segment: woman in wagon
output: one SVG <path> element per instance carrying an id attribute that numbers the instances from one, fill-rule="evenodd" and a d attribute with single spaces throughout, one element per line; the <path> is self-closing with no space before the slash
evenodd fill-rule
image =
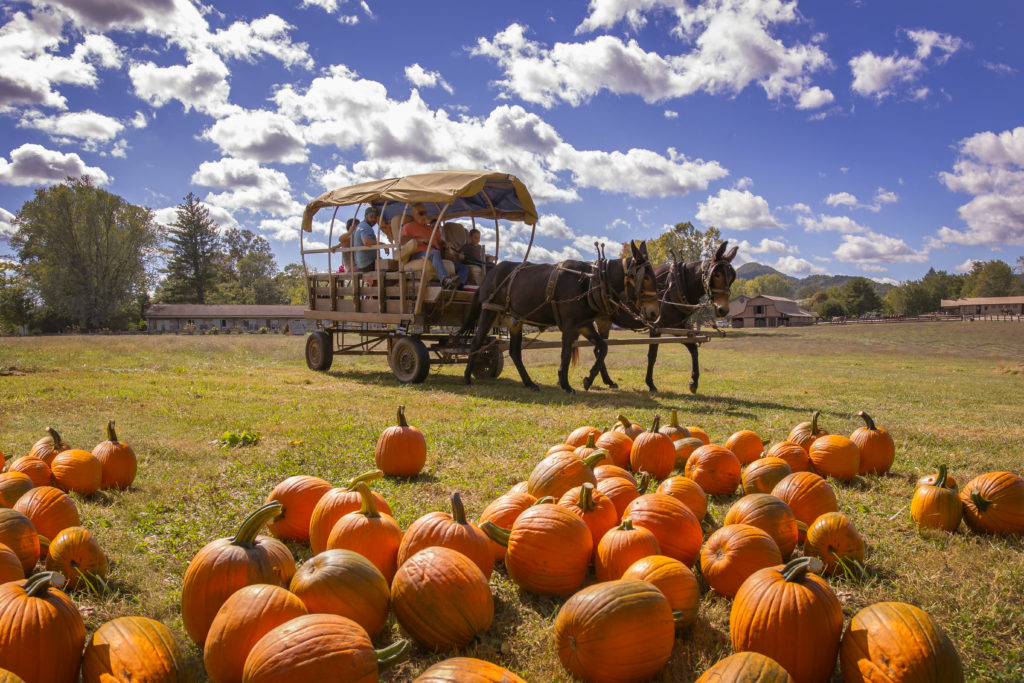
<path id="1" fill-rule="evenodd" d="M 417 244 L 416 251 L 409 257 L 409 261 L 425 258 L 429 258 L 436 274 L 441 281 L 443 287 L 450 289 L 458 289 L 466 284 L 468 277 L 468 267 L 461 263 L 454 263 L 455 277 L 449 274 L 443 262 L 442 253 L 445 247 L 445 242 L 441 239 L 440 230 L 435 234 L 431 242 L 433 227 L 429 224 L 425 204 L 417 203 L 412 206 L 412 219 L 404 224 L 401 230 L 402 241 L 415 240 Z"/>

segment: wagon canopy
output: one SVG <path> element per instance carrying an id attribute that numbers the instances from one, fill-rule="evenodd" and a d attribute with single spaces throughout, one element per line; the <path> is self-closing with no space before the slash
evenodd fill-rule
<path id="1" fill-rule="evenodd" d="M 538 216 L 531 195 L 523 183 L 513 175 L 483 170 L 443 170 L 397 178 L 371 181 L 326 192 L 307 205 L 302 219 L 302 229 L 308 232 L 312 230 L 313 216 L 323 207 L 371 204 L 379 208 L 386 203 L 418 203 L 452 206 L 445 211 L 445 218 L 469 217 L 517 221 L 532 225 L 536 224 Z M 390 218 L 393 212 L 387 209 L 384 218 Z"/>

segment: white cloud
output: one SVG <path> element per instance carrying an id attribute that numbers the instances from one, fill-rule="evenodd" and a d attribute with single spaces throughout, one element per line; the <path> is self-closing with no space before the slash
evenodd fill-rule
<path id="1" fill-rule="evenodd" d="M 203 201 L 230 211 L 262 211 L 278 216 L 301 214 L 304 207 L 293 199 L 289 181 L 285 174 L 277 170 L 260 167 L 254 160 L 226 158 L 216 162 L 204 162 L 192 177 L 191 183 L 228 191 L 208 194 Z"/>
<path id="2" fill-rule="evenodd" d="M 110 182 L 110 178 L 101 168 L 87 166 L 78 154 L 61 152 L 47 149 L 37 144 L 26 143 L 10 152 L 11 162 L 0 157 L 0 184 L 24 186 L 44 185 L 63 181 L 66 177 L 88 175 L 96 185 L 105 185 Z"/>
<path id="3" fill-rule="evenodd" d="M 227 79 L 230 73 L 220 57 L 208 50 L 191 56 L 187 66 L 175 65 L 161 67 L 152 62 L 132 64 L 128 72 L 137 96 L 155 107 L 161 107 L 176 98 L 188 113 L 193 108 L 198 111 L 215 117 L 226 116 L 239 110 L 237 106 L 228 103 L 230 87 Z"/>
<path id="4" fill-rule="evenodd" d="M 899 201 L 899 195 L 895 192 L 886 190 L 880 186 L 876 191 L 874 198 L 874 201 L 876 205 L 896 203 Z"/>
<path id="5" fill-rule="evenodd" d="M 223 153 L 246 159 L 252 159 L 262 162 L 297 163 L 306 161 L 308 153 L 300 128 L 289 118 L 269 111 L 247 111 L 235 113 L 220 119 L 209 129 L 203 133 L 203 137 L 215 143 Z"/>
<path id="6" fill-rule="evenodd" d="M 887 272 L 888 268 L 885 266 L 874 264 L 858 263 L 856 267 L 860 270 L 866 272 Z"/>
<path id="7" fill-rule="evenodd" d="M 822 89 L 816 85 L 800 93 L 797 105 L 798 109 L 806 110 L 813 109 L 818 109 L 834 102 L 835 98 L 834 94 L 828 89 Z"/>
<path id="8" fill-rule="evenodd" d="M 953 267 L 954 272 L 959 273 L 968 273 L 973 270 L 974 264 L 978 262 L 976 259 L 968 259 L 963 262 Z"/>
<path id="9" fill-rule="evenodd" d="M 799 253 L 799 248 L 794 245 L 789 245 L 782 241 L 765 238 L 762 238 L 759 243 L 755 245 L 746 240 L 743 240 L 736 243 L 739 248 L 738 253 L 742 255 L 754 255 L 774 253 L 794 255 Z"/>
<path id="10" fill-rule="evenodd" d="M 849 206 L 853 207 L 858 205 L 858 201 L 855 195 L 847 192 L 832 193 L 826 198 L 825 203 L 830 206 L 834 207 L 839 206 Z"/>
<path id="11" fill-rule="evenodd" d="M 717 162 L 705 162 L 699 159 L 690 161 L 673 148 L 669 148 L 667 157 L 646 149 L 630 149 L 626 153 L 593 150 L 581 151 L 563 143 L 557 149 L 552 165 L 553 170 L 569 170 L 576 184 L 581 187 L 595 188 L 607 192 L 622 193 L 640 197 L 663 197 L 671 195 L 684 195 L 691 191 L 706 188 L 710 182 L 728 174 Z"/>
<path id="12" fill-rule="evenodd" d="M 804 259 L 793 256 L 785 256 L 778 259 L 772 267 L 785 274 L 797 277 L 805 277 L 814 274 L 828 274 L 827 270 Z"/>
<path id="13" fill-rule="evenodd" d="M 562 240 L 569 240 L 574 238 L 574 232 L 566 223 L 564 218 L 555 214 L 546 213 L 539 216 L 536 232 L 536 236 Z"/>
<path id="14" fill-rule="evenodd" d="M 209 204 L 206 204 L 210 218 L 217 226 L 220 232 L 224 233 L 229 229 L 241 227 L 241 224 L 236 220 L 231 212 L 221 207 Z M 165 225 L 169 225 L 173 223 L 177 220 L 177 206 L 170 206 L 154 210 L 155 221 L 160 224 Z"/>
<path id="15" fill-rule="evenodd" d="M 918 252 L 909 247 L 902 239 L 876 233 L 870 232 L 866 234 L 851 235 L 847 234 L 842 235 L 843 243 L 832 253 L 838 260 L 851 263 L 924 263 L 928 261 L 928 255 L 927 250 Z"/>
<path id="16" fill-rule="evenodd" d="M 830 216 L 819 213 L 817 217 L 809 215 L 802 215 L 797 217 L 798 223 L 808 232 L 820 232 L 829 231 L 849 234 L 870 232 L 870 229 L 857 223 L 857 222 L 846 216 Z"/>
<path id="17" fill-rule="evenodd" d="M 269 238 L 283 242 L 298 242 L 302 216 L 298 215 L 282 218 L 266 219 L 259 222 L 258 231 L 268 236 Z M 304 242 L 305 248 L 310 248 L 309 244 Z"/>
<path id="18" fill-rule="evenodd" d="M 722 230 L 743 230 L 780 227 L 779 223 L 772 215 L 768 203 L 765 199 L 746 190 L 722 189 L 717 196 L 708 197 L 706 201 L 699 204 L 696 218 L 706 225 L 712 225 Z"/>
<path id="19" fill-rule="evenodd" d="M 880 211 L 883 204 L 888 204 L 898 202 L 900 197 L 894 192 L 888 191 L 883 188 L 879 187 L 874 196 L 873 203 L 869 204 L 860 203 L 854 194 L 847 192 L 842 192 L 830 194 L 825 201 L 826 204 L 833 207 L 843 206 L 851 208 L 857 208 L 866 209 L 876 213 Z"/>
<path id="20" fill-rule="evenodd" d="M 572 246 L 566 246 L 559 250 L 551 250 L 535 244 L 529 250 L 529 261 L 533 263 L 555 263 L 560 261 L 573 259 L 582 260 L 584 255 Z M 500 258 L 504 260 L 520 260 L 527 254 L 528 243 L 516 240 L 506 242 L 502 241 Z"/>
<path id="21" fill-rule="evenodd" d="M 679 115 L 677 111 L 671 110 L 664 110 L 664 117 L 668 119 L 677 119 Z"/>
<path id="22" fill-rule="evenodd" d="M 45 116 L 38 112 L 34 111 L 29 112 L 24 115 L 18 125 L 22 127 L 34 128 L 47 133 L 53 138 L 74 138 L 96 142 L 104 142 L 113 139 L 124 129 L 124 124 L 114 118 L 89 110 L 81 112 L 66 113 L 53 116 Z"/>
<path id="23" fill-rule="evenodd" d="M 0 237 L 7 238 L 14 234 L 15 230 L 13 223 L 16 216 L 0 206 Z"/>
<path id="24" fill-rule="evenodd" d="M 915 85 L 916 81 L 929 68 L 925 61 L 930 60 L 939 65 L 944 64 L 950 56 L 965 46 L 964 41 L 958 37 L 929 30 L 909 30 L 905 33 L 916 45 L 914 56 L 902 56 L 897 52 L 883 57 L 867 51 L 850 59 L 849 63 L 854 77 L 851 88 L 858 94 L 879 100 L 896 95 L 902 86 L 908 86 L 911 99 L 922 99 L 928 95 L 929 88 Z"/>
<path id="25" fill-rule="evenodd" d="M 417 63 L 405 68 L 405 78 L 416 87 L 425 88 L 441 87 L 451 95 L 453 92 L 453 87 L 436 71 L 427 71 Z"/>
<path id="26" fill-rule="evenodd" d="M 209 41 L 209 45 L 222 55 L 252 63 L 258 55 L 265 54 L 280 60 L 285 66 L 309 68 L 313 68 L 313 61 L 308 52 L 308 45 L 303 42 L 293 42 L 288 33 L 295 28 L 279 16 L 271 14 L 248 22 L 235 22 L 226 29 L 214 33 Z"/>

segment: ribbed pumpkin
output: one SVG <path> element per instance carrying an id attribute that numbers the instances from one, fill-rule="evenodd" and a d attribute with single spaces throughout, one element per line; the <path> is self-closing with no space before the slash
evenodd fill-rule
<path id="1" fill-rule="evenodd" d="M 36 531 L 52 541 L 63 529 L 80 526 L 81 520 L 76 505 L 70 497 L 59 489 L 49 486 L 40 486 L 32 489 L 18 500 L 14 508 L 30 519 Z M 73 581 L 72 577 L 67 577 L 69 581 Z"/>
<path id="2" fill-rule="evenodd" d="M 553 445 L 549 448 L 546 454 L 547 456 L 556 452 L 566 451 L 570 452 L 574 451 L 576 447 L 564 442 Z"/>
<path id="3" fill-rule="evenodd" d="M 403 628 L 415 641 L 428 648 L 442 649 L 463 647 L 469 644 L 476 636 L 490 627 L 494 613 L 493 599 L 487 579 L 472 560 L 458 551 L 444 547 L 434 546 L 422 550 L 406 560 L 396 573 L 392 586 L 392 600 L 395 616 Z"/>
<path id="4" fill-rule="evenodd" d="M 270 523 L 268 528 L 272 534 L 283 540 L 305 542 L 309 540 L 310 522 L 314 510 L 321 497 L 333 488 L 328 482 L 318 477 L 306 475 L 295 475 L 287 478 L 275 486 L 266 499 L 266 503 L 275 501 L 281 503 L 283 512 L 281 516 Z"/>
<path id="5" fill-rule="evenodd" d="M 949 531 L 955 531 L 959 528 L 963 515 L 963 505 L 956 490 L 931 484 L 918 485 L 911 501 L 911 515 L 920 527 L 937 528 Z M 946 465 L 939 465 L 938 473 L 934 477 L 934 481 L 946 481 Z"/>
<path id="6" fill-rule="evenodd" d="M 528 495 L 528 483 L 526 480 L 522 480 L 513 485 L 509 490 L 508 493 L 523 493 Z"/>
<path id="7" fill-rule="evenodd" d="M 734 654 L 718 662 L 706 671 L 697 679 L 696 683 L 796 683 L 783 667 L 772 659 L 756 652 L 747 651 Z"/>
<path id="8" fill-rule="evenodd" d="M 106 428 L 108 439 L 94 446 L 92 453 L 101 464 L 101 489 L 127 489 L 133 482 L 137 472 L 137 459 L 135 453 L 126 443 L 117 439 L 114 420 L 109 420 Z"/>
<path id="9" fill-rule="evenodd" d="M 34 486 L 46 486 L 51 484 L 52 480 L 52 474 L 49 465 L 44 461 L 38 457 L 29 455 L 30 456 L 24 456 L 14 461 L 8 468 L 8 472 L 19 472 L 28 476 L 31 480 Z"/>
<path id="10" fill-rule="evenodd" d="M 25 574 L 30 575 L 40 556 L 40 543 L 38 534 L 30 520 L 23 514 L 14 509 L 0 508 L 0 542 L 12 550 L 18 558 Z"/>
<path id="11" fill-rule="evenodd" d="M 670 475 L 675 466 L 676 454 L 672 440 L 666 435 L 659 432 L 660 424 L 660 416 L 656 416 L 650 429 L 643 432 L 634 437 L 630 455 L 630 469 L 635 472 L 646 471 L 658 479 L 664 479 Z"/>
<path id="12" fill-rule="evenodd" d="M 507 546 L 505 564 L 510 578 L 523 589 L 532 593 L 552 595 L 570 595 L 582 587 L 593 552 L 593 542 L 589 529 L 580 517 L 563 507 L 538 501 L 518 517 L 510 530 L 500 528 L 487 521 L 480 526 L 492 539 Z"/>
<path id="13" fill-rule="evenodd" d="M 628 436 L 631 439 L 635 439 L 636 436 L 644 431 L 642 426 L 633 422 L 622 414 L 619 414 L 616 419 L 616 423 L 611 430 L 621 432 Z"/>
<path id="14" fill-rule="evenodd" d="M 575 448 L 585 445 L 591 439 L 595 439 L 601 435 L 602 431 L 594 426 L 586 425 L 574 429 L 567 437 L 565 443 Z"/>
<path id="15" fill-rule="evenodd" d="M 1024 479 L 1017 475 L 1009 472 L 993 472 L 980 475 L 969 482 L 963 487 L 960 496 L 963 506 L 964 519 L 970 528 L 977 532 L 1000 534 L 1024 534 Z"/>
<path id="16" fill-rule="evenodd" d="M 349 618 L 358 623 L 373 637 L 380 632 L 386 622 L 389 610 L 390 588 L 382 573 L 367 559 L 354 551 L 339 549 L 329 549 L 311 558 L 299 567 L 290 584 L 289 590 L 303 602 L 310 613 L 331 613 Z"/>
<path id="17" fill-rule="evenodd" d="M 494 566 L 494 560 L 489 538 L 475 525 L 468 522 L 460 494 L 454 491 L 450 497 L 451 513 L 438 511 L 425 514 L 414 521 L 404 533 L 398 552 L 398 566 L 423 549 L 433 546 L 445 547 L 456 550 L 472 560 L 478 566 L 485 577 L 489 578 Z"/>
<path id="18" fill-rule="evenodd" d="M 829 512 L 818 517 L 807 529 L 803 552 L 808 556 L 817 557 L 823 561 L 825 573 L 834 574 L 846 571 L 854 573 L 858 564 L 863 565 L 865 553 L 865 542 L 847 516 L 837 512 Z"/>
<path id="19" fill-rule="evenodd" d="M 143 616 L 126 616 L 104 623 L 87 642 L 82 664 L 82 683 L 108 683 L 112 681 L 136 681 L 144 683 L 176 683 L 186 677 L 185 661 L 170 629 L 158 621 Z"/>
<path id="20" fill-rule="evenodd" d="M 754 651 L 770 657 L 783 666 L 796 681 L 813 683 L 828 681 L 835 667 L 843 625 L 843 616 L 840 602 L 826 582 L 811 571 L 822 566 L 816 558 L 799 557 L 790 561 L 784 566 L 761 569 L 750 576 L 741 586 L 733 602 L 730 614 L 730 636 L 735 652 Z"/>
<path id="21" fill-rule="evenodd" d="M 634 527 L 631 519 L 626 518 L 616 527 L 610 530 L 601 537 L 594 554 L 595 573 L 598 581 L 607 581 L 621 578 L 622 574 L 637 560 L 650 555 L 658 555 L 660 551 L 659 545 L 654 533 L 641 527 Z"/>
<path id="22" fill-rule="evenodd" d="M 947 683 L 962 683 L 964 679 L 960 658 L 952 642 L 931 616 L 916 606 L 898 602 L 878 602 L 861 609 L 851 620 L 842 638 L 840 649 L 840 669 L 846 683 L 882 681 L 933 681 Z"/>
<path id="23" fill-rule="evenodd" d="M 439 662 L 431 666 L 416 678 L 412 683 L 526 683 L 525 680 L 501 666 L 482 660 L 469 657 L 454 657 Z"/>
<path id="24" fill-rule="evenodd" d="M 355 489 L 357 483 L 362 482 L 367 483 L 383 476 L 382 470 L 371 470 L 355 477 L 343 486 L 334 488 L 324 494 L 314 508 L 310 519 L 309 540 L 313 553 L 318 553 L 326 549 L 329 536 L 335 524 L 343 515 L 361 509 L 363 499 Z M 387 502 L 380 494 L 373 492 L 376 508 L 382 513 L 391 515 L 391 510 Z"/>
<path id="25" fill-rule="evenodd" d="M 700 564 L 702 574 L 709 587 L 721 595 L 729 597 L 735 596 L 741 585 L 751 574 L 761 569 L 781 564 L 782 558 L 776 543 L 767 533 L 756 527 L 745 524 L 731 524 L 717 529 L 707 540 L 700 552 Z"/>
<path id="26" fill-rule="evenodd" d="M 77 683 L 85 638 L 85 628 L 82 618 L 74 604 L 59 588 L 64 582 L 63 576 L 54 572 L 40 572 L 23 581 L 0 584 L 0 669 L 6 669 L 29 682 L 64 683 Z"/>
<path id="27" fill-rule="evenodd" d="M 562 665 L 576 678 L 597 683 L 622 683 L 648 680 L 663 668 L 671 655 L 675 634 L 672 611 L 666 598 L 658 589 L 648 582 L 632 580 L 617 580 L 599 583 L 585 588 L 566 600 L 555 620 L 555 643 Z"/>
<path id="28" fill-rule="evenodd" d="M 840 435 L 826 435 L 816 439 L 809 447 L 809 457 L 813 470 L 824 476 L 829 476 L 845 482 L 849 481 L 858 474 L 860 465 L 860 455 L 858 447 L 847 437 Z"/>
<path id="29" fill-rule="evenodd" d="M 616 476 L 624 478 L 636 484 L 636 479 L 632 472 L 616 465 L 610 464 L 601 464 L 594 468 L 595 478 L 599 482 L 603 479 Z"/>
<path id="30" fill-rule="evenodd" d="M 581 459 L 571 452 L 557 452 L 544 458 L 534 468 L 528 480 L 528 493 L 537 498 L 551 496 L 558 499 L 569 489 L 587 482 L 596 484 L 593 467 L 607 457 L 607 453 L 599 449 L 585 459 Z"/>
<path id="31" fill-rule="evenodd" d="M 0 584 L 12 581 L 18 581 L 25 578 L 25 572 L 21 564 L 21 560 L 15 552 L 5 544 L 0 541 Z"/>
<path id="32" fill-rule="evenodd" d="M 536 498 L 526 493 L 515 493 L 511 492 L 500 496 L 489 504 L 480 515 L 478 519 L 478 524 L 489 521 L 502 528 L 511 528 L 520 514 L 536 502 Z M 488 539 L 495 561 L 503 561 L 508 548 L 504 545 Z"/>
<path id="33" fill-rule="evenodd" d="M 334 614 L 310 614 L 295 618 L 267 632 L 251 649 L 244 664 L 243 683 L 293 683 L 297 681 L 329 681 L 333 683 L 377 683 L 380 672 L 405 658 L 409 648 L 409 641 L 401 640 L 381 650 L 375 650 L 367 632 L 352 620 Z"/>
<path id="34" fill-rule="evenodd" d="M 781 480 L 772 491 L 772 495 L 780 499 L 788 505 L 797 520 L 809 526 L 821 515 L 827 512 L 838 512 L 838 502 L 833 488 L 827 481 L 818 475 L 811 472 L 795 472 Z"/>
<path id="35" fill-rule="evenodd" d="M 749 429 L 745 429 L 733 433 L 725 442 L 724 447 L 732 451 L 739 461 L 742 466 L 748 465 L 760 458 L 764 450 L 764 444 L 760 436 L 755 432 Z"/>
<path id="36" fill-rule="evenodd" d="M 637 483 L 624 477 L 610 477 L 598 481 L 595 488 L 610 499 L 615 507 L 618 518 L 621 519 L 623 512 L 630 502 L 641 495 Z"/>
<path id="37" fill-rule="evenodd" d="M 792 429 L 786 440 L 794 442 L 801 446 L 805 451 L 809 453 L 810 446 L 816 439 L 829 433 L 818 425 L 818 421 L 821 415 L 820 411 L 815 411 L 810 421 L 801 423 Z"/>
<path id="38" fill-rule="evenodd" d="M 102 480 L 102 466 L 97 458 L 91 452 L 78 449 L 70 449 L 57 454 L 50 463 L 51 472 L 54 485 L 66 491 L 74 491 L 84 496 L 88 496 L 99 490 Z"/>
<path id="39" fill-rule="evenodd" d="M 271 537 L 257 535 L 263 526 L 279 514 L 282 506 L 278 503 L 268 503 L 247 516 L 233 537 L 214 540 L 199 550 L 189 563 L 183 578 L 181 601 L 181 614 L 185 629 L 192 640 L 202 648 L 205 642 L 209 628 L 222 604 L 237 590 L 251 584 L 264 583 L 283 586 L 288 584 L 295 572 L 295 566 L 290 551 L 278 540 Z"/>
<path id="40" fill-rule="evenodd" d="M 25 683 L 24 679 L 17 675 L 4 669 L 0 668 L 0 683 Z"/>
<path id="41" fill-rule="evenodd" d="M 850 440 L 856 444 L 860 452 L 859 474 L 884 474 L 890 470 L 895 458 L 895 446 L 892 438 L 884 429 L 876 427 L 874 420 L 865 411 L 861 411 L 856 414 L 864 420 L 865 426 L 857 429 L 850 435 Z"/>
<path id="42" fill-rule="evenodd" d="M 606 532 L 618 525 L 619 519 L 614 503 L 590 483 L 586 483 L 581 486 L 568 490 L 557 503 L 581 517 L 587 525 L 591 533 L 593 544 L 595 548 Z"/>
<path id="43" fill-rule="evenodd" d="M 764 457 L 777 457 L 787 462 L 793 472 L 810 471 L 810 462 L 807 451 L 799 444 L 795 442 L 786 440 L 775 444 L 770 447 Z"/>
<path id="44" fill-rule="evenodd" d="M 621 578 L 648 581 L 657 587 L 667 598 L 672 609 L 677 627 L 687 627 L 696 622 L 701 596 L 700 586 L 693 572 L 682 562 L 664 555 L 652 555 L 637 560 L 625 571 Z"/>
<path id="45" fill-rule="evenodd" d="M 254 645 L 267 633 L 278 626 L 309 612 L 302 600 L 281 586 L 266 584 L 253 584 L 242 588 L 232 594 L 221 606 L 211 624 L 203 650 L 203 659 L 206 671 L 212 683 L 241 683 L 246 658 Z"/>
<path id="46" fill-rule="evenodd" d="M 342 516 L 337 522 L 331 532 L 326 544 L 328 549 L 347 549 L 361 554 L 377 567 L 390 585 L 398 567 L 398 553 L 403 537 L 401 528 L 391 515 L 379 511 L 376 506 L 376 501 L 363 481 L 354 485 L 362 500 L 362 507 L 358 510 Z"/>
<path id="47" fill-rule="evenodd" d="M 690 456 L 696 450 L 706 444 L 698 438 L 693 436 L 673 441 L 673 446 L 676 453 L 676 469 L 685 471 L 686 464 Z"/>
<path id="48" fill-rule="evenodd" d="M 595 441 L 596 447 L 606 451 L 610 462 L 618 467 L 625 468 L 629 468 L 629 456 L 633 445 L 633 441 L 629 436 L 622 432 L 612 430 L 602 433 Z"/>
<path id="49" fill-rule="evenodd" d="M 688 459 L 685 468 L 685 475 L 699 484 L 705 493 L 715 495 L 732 495 L 741 481 L 741 469 L 740 462 L 733 453 L 723 446 L 715 445 L 705 445 L 695 450 Z"/>
<path id="50" fill-rule="evenodd" d="M 771 456 L 758 459 L 748 465 L 742 472 L 741 481 L 742 487 L 745 494 L 756 493 L 769 493 L 779 481 L 793 472 L 788 462 L 778 457 Z"/>
<path id="51" fill-rule="evenodd" d="M 375 449 L 375 460 L 377 468 L 390 476 L 414 476 L 420 473 L 426 461 L 426 439 L 419 429 L 408 424 L 404 412 L 404 405 L 400 405 L 397 410 L 397 425 L 388 427 L 380 434 Z"/>
<path id="52" fill-rule="evenodd" d="M 41 438 L 32 445 L 29 455 L 40 458 L 49 465 L 54 456 L 63 451 L 70 449 L 70 446 L 64 441 L 56 430 L 50 426 L 46 428 L 47 435 Z"/>
<path id="53" fill-rule="evenodd" d="M 727 525 L 736 524 L 746 524 L 754 526 L 768 533 L 776 543 L 783 559 L 789 558 L 799 539 L 799 532 L 797 520 L 789 506 L 782 500 L 771 494 L 754 493 L 746 495 L 735 502 L 727 512 L 723 523 Z"/>
<path id="54" fill-rule="evenodd" d="M 0 473 L 0 507 L 12 508 L 19 498 L 36 485 L 26 473 L 15 471 L 8 472 Z"/>
<path id="55" fill-rule="evenodd" d="M 634 525 L 647 529 L 654 533 L 659 543 L 661 554 L 676 558 L 688 566 L 693 566 L 698 558 L 703 536 L 700 523 L 688 507 L 674 497 L 664 494 L 655 493 L 643 495 L 631 502 L 622 515 L 631 518 Z"/>
<path id="56" fill-rule="evenodd" d="M 669 424 L 661 426 L 659 431 L 667 436 L 673 442 L 678 440 L 691 437 L 689 430 L 680 424 L 678 418 L 678 413 L 676 409 L 671 409 Z"/>
<path id="57" fill-rule="evenodd" d="M 582 459 L 590 455 L 598 449 L 595 440 L 596 431 L 589 433 L 586 437 L 586 443 L 575 448 L 572 451 L 576 456 Z"/>
<path id="58" fill-rule="evenodd" d="M 690 433 L 692 437 L 697 438 L 705 445 L 711 444 L 709 434 L 702 428 L 694 426 L 687 426 L 686 428 Z"/>
<path id="59" fill-rule="evenodd" d="M 93 535 L 85 526 L 71 526 L 62 530 L 51 540 L 46 561 L 46 566 L 48 570 L 61 572 L 67 579 L 67 587 L 72 590 L 93 582 L 93 577 L 105 578 L 107 571 L 107 558 L 100 545 Z"/>
<path id="60" fill-rule="evenodd" d="M 674 476 L 666 479 L 659 485 L 656 492 L 672 496 L 687 506 L 697 519 L 701 522 L 706 516 L 708 504 L 706 495 L 697 482 L 684 476 Z"/>

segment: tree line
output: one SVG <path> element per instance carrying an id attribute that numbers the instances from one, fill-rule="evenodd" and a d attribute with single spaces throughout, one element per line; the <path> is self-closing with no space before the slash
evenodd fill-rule
<path id="1" fill-rule="evenodd" d="M 175 221 L 167 226 L 157 223 L 150 208 L 134 206 L 121 197 L 95 187 L 88 177 L 66 179 L 62 184 L 36 190 L 33 197 L 22 206 L 13 222 L 15 230 L 10 239 L 16 261 L 0 260 L 0 333 L 24 329 L 46 333 L 65 330 L 138 329 L 143 322 L 143 312 L 152 303 L 219 304 L 303 304 L 307 298 L 302 266 L 291 263 L 279 271 L 267 240 L 247 229 L 221 231 L 199 199 L 190 192 L 177 207 Z"/>

